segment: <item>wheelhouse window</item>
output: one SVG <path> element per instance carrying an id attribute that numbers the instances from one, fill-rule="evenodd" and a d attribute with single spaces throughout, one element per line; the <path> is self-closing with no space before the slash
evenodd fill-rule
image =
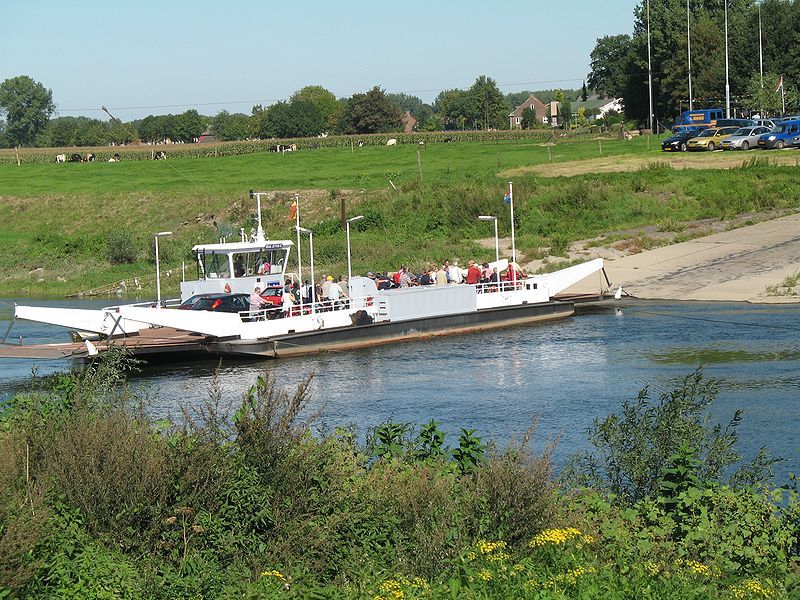
<path id="1" fill-rule="evenodd" d="M 209 278 L 231 278 L 229 259 L 228 254 L 203 253 L 198 255 L 198 265 L 202 274 Z"/>

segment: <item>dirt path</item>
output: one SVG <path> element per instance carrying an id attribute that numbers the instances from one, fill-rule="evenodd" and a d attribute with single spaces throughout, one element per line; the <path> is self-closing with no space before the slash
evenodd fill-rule
<path id="1" fill-rule="evenodd" d="M 800 166 L 800 151 L 793 149 L 786 149 L 781 151 L 775 151 L 725 152 L 721 151 L 697 153 L 663 153 L 657 157 L 633 155 L 611 156 L 575 161 L 551 163 L 517 168 L 504 171 L 498 175 L 505 179 L 521 175 L 536 175 L 549 177 L 568 176 L 592 173 L 623 172 L 632 172 L 644 169 L 651 165 L 667 164 L 673 169 L 725 169 L 740 168 L 756 161 L 775 166 Z"/>

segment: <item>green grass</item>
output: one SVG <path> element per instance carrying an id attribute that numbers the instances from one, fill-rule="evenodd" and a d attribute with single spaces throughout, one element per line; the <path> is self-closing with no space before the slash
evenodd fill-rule
<path id="1" fill-rule="evenodd" d="M 315 230 L 315 262 L 319 272 L 343 273 L 346 268 L 346 248 L 339 220 L 340 198 L 345 198 L 348 213 L 367 216 L 351 232 L 354 272 L 394 269 L 402 263 L 418 268 L 429 262 L 492 258 L 494 249 L 480 247 L 474 240 L 491 237 L 492 229 L 476 219 L 479 214 L 498 214 L 501 237 L 510 235 L 508 208 L 501 200 L 508 182 L 496 174 L 507 169 L 548 162 L 547 148 L 532 142 L 473 143 L 416 145 L 325 149 L 279 155 L 266 153 L 232 157 L 111 163 L 0 165 L 0 241 L 7 250 L 0 256 L 0 295 L 62 294 L 82 291 L 125 278 L 152 275 L 152 234 L 164 229 L 176 232 L 161 244 L 164 267 L 180 268 L 182 259 L 191 264 L 190 246 L 252 227 L 256 204 L 247 197 L 248 189 L 279 192 L 262 204 L 267 236 L 294 239 L 287 213 L 294 193 L 300 193 L 302 224 Z M 758 163 L 746 169 L 713 171 L 654 168 L 628 173 L 586 174 L 552 179 L 522 174 L 514 179 L 518 248 L 531 258 L 541 255 L 540 247 L 564 248 L 572 241 L 630 228 L 708 218 L 728 218 L 745 212 L 800 207 L 800 188 L 795 169 Z M 564 141 L 551 148 L 553 162 L 580 160 L 600 155 L 596 141 Z M 137 254 L 131 264 L 111 265 L 106 240 L 113 229 L 131 237 Z M 656 142 L 637 139 L 625 142 L 603 141 L 603 155 L 642 154 L 659 156 Z M 178 285 L 167 282 L 166 293 L 174 294 Z M 422 185 L 416 154 L 422 159 Z"/>

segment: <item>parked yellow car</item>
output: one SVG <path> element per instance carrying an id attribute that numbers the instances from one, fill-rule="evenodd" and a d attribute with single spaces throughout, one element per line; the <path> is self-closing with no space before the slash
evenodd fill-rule
<path id="1" fill-rule="evenodd" d="M 703 131 L 696 137 L 687 141 L 687 150 L 692 151 L 697 151 L 704 150 L 713 151 L 721 147 L 722 140 L 727 138 L 734 134 L 740 127 L 723 127 L 721 128 L 710 128 Z"/>

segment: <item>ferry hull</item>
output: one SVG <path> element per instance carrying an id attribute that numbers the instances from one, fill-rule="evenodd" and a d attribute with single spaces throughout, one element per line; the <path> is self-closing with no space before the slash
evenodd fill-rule
<path id="1" fill-rule="evenodd" d="M 397 322 L 381 322 L 358 326 L 351 326 L 321 331 L 285 335 L 271 339 L 212 341 L 206 346 L 209 352 L 221 354 L 259 356 L 274 358 L 285 358 L 325 352 L 356 349 L 382 344 L 410 341 L 445 335 L 469 333 L 569 317 L 574 313 L 574 304 L 570 302 L 548 302 L 539 304 L 531 304 L 482 310 L 471 313 L 431 317 Z"/>

